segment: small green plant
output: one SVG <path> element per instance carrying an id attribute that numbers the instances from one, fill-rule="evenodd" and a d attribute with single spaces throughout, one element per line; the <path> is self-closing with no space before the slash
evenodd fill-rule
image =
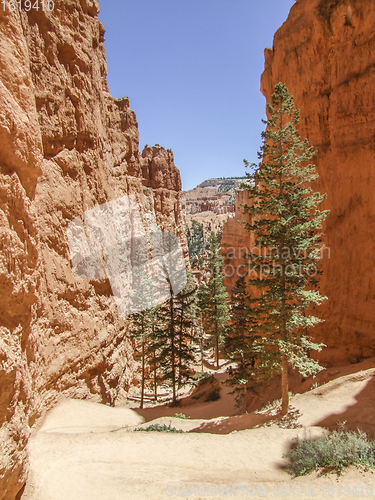
<path id="1" fill-rule="evenodd" d="M 177 413 L 173 416 L 176 418 L 184 419 L 188 419 L 191 418 L 182 413 Z"/>
<path id="2" fill-rule="evenodd" d="M 255 410 L 254 413 L 261 413 L 269 410 L 273 408 L 281 403 L 281 399 L 277 399 L 273 401 L 266 404 L 259 410 Z"/>
<path id="3" fill-rule="evenodd" d="M 209 373 L 205 372 L 197 372 L 193 375 L 192 379 L 193 381 L 200 382 L 204 380 L 212 379 L 212 381 L 214 377 Z"/>
<path id="4" fill-rule="evenodd" d="M 166 424 L 161 424 L 155 423 L 157 424 L 152 424 L 149 426 L 145 428 L 137 428 L 133 430 L 135 431 L 150 432 L 165 432 L 180 433 L 184 432 L 184 431 L 176 429 L 175 427 L 171 427 L 171 423 L 167 426 Z"/>
<path id="5" fill-rule="evenodd" d="M 281 404 L 282 400 L 281 399 L 277 399 L 273 401 L 265 404 L 260 410 L 255 410 L 254 413 L 262 413 L 271 409 Z M 294 396 L 293 392 L 289 391 L 289 397 L 290 399 L 293 395 Z"/>
<path id="6" fill-rule="evenodd" d="M 306 437 L 302 440 L 295 438 L 296 446 L 283 456 L 292 460 L 288 467 L 288 473 L 296 477 L 306 475 L 314 471 L 336 472 L 339 476 L 344 468 L 353 465 L 358 467 L 371 468 L 375 468 L 375 442 L 368 439 L 366 434 L 362 431 L 346 431 L 343 423 L 338 430 L 333 431 L 330 435 L 321 437 L 316 439 L 310 439 Z"/>
<path id="7" fill-rule="evenodd" d="M 312 388 L 312 390 L 317 388 L 317 386 L 318 388 L 320 384 L 317 382 L 315 382 L 312 386 L 311 390 Z"/>

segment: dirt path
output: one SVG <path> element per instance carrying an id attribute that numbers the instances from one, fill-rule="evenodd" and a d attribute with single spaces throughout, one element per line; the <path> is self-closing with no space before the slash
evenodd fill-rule
<path id="1" fill-rule="evenodd" d="M 184 429 L 200 431 L 184 433 L 131 432 L 134 426 L 148 426 L 138 414 L 126 408 L 112 408 L 87 402 L 68 400 L 62 402 L 49 413 L 40 429 L 35 433 L 29 444 L 31 471 L 30 478 L 22 500 L 156 500 L 168 498 L 209 498 L 213 497 L 232 498 L 282 497 L 293 498 L 375 498 L 375 474 L 351 469 L 338 479 L 333 475 L 319 478 L 315 475 L 294 479 L 285 472 L 286 461 L 282 458 L 297 434 L 302 437 L 306 430 L 314 436 L 325 432 L 319 425 L 325 422 L 333 426 L 339 420 L 347 420 L 349 427 L 359 422 L 375 428 L 373 383 L 375 379 L 375 369 L 370 369 L 356 374 L 346 375 L 308 393 L 295 396 L 292 400 L 293 411 L 289 422 L 285 420 L 286 429 L 271 423 L 272 411 L 262 415 L 246 415 L 210 420 L 183 420 L 164 416 L 157 421 Z M 242 427 L 255 424 L 267 426 L 238 431 Z"/>

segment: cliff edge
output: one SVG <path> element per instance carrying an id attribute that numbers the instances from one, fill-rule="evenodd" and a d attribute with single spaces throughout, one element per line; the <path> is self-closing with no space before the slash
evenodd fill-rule
<path id="1" fill-rule="evenodd" d="M 301 115 L 299 130 L 301 138 L 306 138 L 319 151 L 314 160 L 320 177 L 312 189 L 328 195 L 321 208 L 332 211 L 325 222 L 323 241 L 327 248 L 321 261 L 320 291 L 330 299 L 319 308 L 318 315 L 326 321 L 312 330 L 312 337 L 328 346 L 317 356 L 325 366 L 347 363 L 356 363 L 375 354 L 374 286 L 375 270 L 373 253 L 374 237 L 375 203 L 374 191 L 375 185 L 374 169 L 375 157 L 375 41 L 373 28 L 375 23 L 375 4 L 364 0 L 298 0 L 291 9 L 288 19 L 275 34 L 273 48 L 265 49 L 265 68 L 261 81 L 261 90 L 269 102 L 276 83 L 281 82 L 286 84 Z M 224 227 L 222 243 L 225 255 L 229 247 L 251 246 L 250 237 L 239 223 L 232 219 L 229 227 Z M 246 219 L 239 209 L 236 214 L 237 221 Z M 232 287 L 236 280 L 227 278 L 228 286 Z M 226 259 L 226 264 L 232 264 L 231 259 Z"/>
<path id="2" fill-rule="evenodd" d="M 21 494 L 27 468 L 26 446 L 31 426 L 62 395 L 115 405 L 124 400 L 133 376 L 133 349 L 129 338 L 127 321 L 119 316 L 108 280 L 92 281 L 81 279 L 74 274 L 69 255 L 67 228 L 71 221 L 93 207 L 126 195 L 134 195 L 141 209 L 141 218 L 177 234 L 186 250 L 185 226 L 180 207 L 181 179 L 171 151 L 158 146 L 150 147 L 139 153 L 137 120 L 127 97 L 116 99 L 109 94 L 106 78 L 107 70 L 104 46 L 104 28 L 97 18 L 99 7 L 97 0 L 70 0 L 56 3 L 53 12 L 32 9 L 28 12 L 0 10 L 0 248 L 0 388 L 0 432 L 1 452 L 0 499 L 12 500 Z"/>

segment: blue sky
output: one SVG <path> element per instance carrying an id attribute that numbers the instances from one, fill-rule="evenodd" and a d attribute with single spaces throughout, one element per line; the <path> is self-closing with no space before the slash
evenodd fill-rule
<path id="1" fill-rule="evenodd" d="M 128 96 L 138 121 L 140 136 L 140 151 L 147 144 L 152 145 L 157 143 L 173 150 L 176 165 L 180 170 L 184 190 L 191 189 L 207 178 L 245 175 L 243 160 L 257 161 L 257 152 L 261 144 L 260 134 L 264 127 L 261 121 L 265 116 L 265 100 L 260 91 L 260 77 L 264 67 L 264 48 L 273 44 L 273 35 L 286 19 L 294 0 L 100 0 L 100 19 L 106 28 L 105 43 L 108 65 L 108 82 L 111 94 L 115 97 Z"/>

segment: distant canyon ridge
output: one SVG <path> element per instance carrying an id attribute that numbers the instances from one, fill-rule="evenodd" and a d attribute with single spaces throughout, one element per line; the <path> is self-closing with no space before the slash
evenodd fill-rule
<path id="1" fill-rule="evenodd" d="M 190 228 L 193 220 L 198 222 L 202 225 L 206 237 L 208 237 L 210 231 L 212 230 L 216 232 L 221 230 L 225 222 L 235 214 L 235 193 L 240 187 L 242 182 L 246 181 L 246 177 L 229 177 L 227 178 L 214 178 L 206 180 L 193 189 L 182 192 L 182 207 L 185 211 L 186 223 Z"/>

